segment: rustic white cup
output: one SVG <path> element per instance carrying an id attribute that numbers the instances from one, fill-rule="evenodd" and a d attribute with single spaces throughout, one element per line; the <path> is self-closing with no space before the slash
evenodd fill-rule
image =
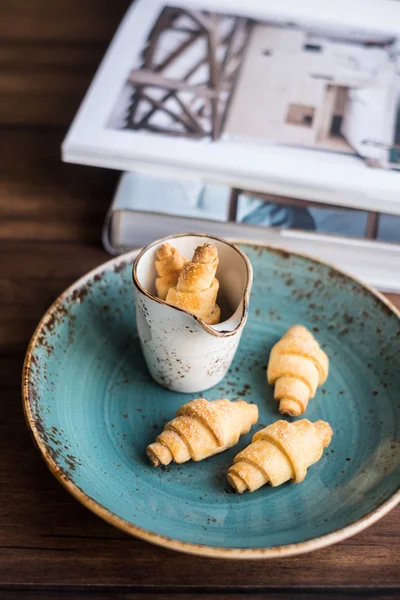
<path id="1" fill-rule="evenodd" d="M 219 383 L 227 372 L 235 354 L 247 318 L 249 297 L 252 283 L 252 269 L 249 259 L 238 247 L 218 237 L 194 234 L 179 234 L 153 242 L 139 253 L 133 265 L 133 277 L 138 331 L 143 352 L 150 374 L 159 384 L 171 390 L 186 393 L 201 392 Z M 170 305 L 156 296 L 155 283 L 156 276 L 155 263 L 156 251 L 164 242 L 169 242 L 184 256 L 190 259 L 196 247 L 211 242 L 218 248 L 219 264 L 216 275 L 220 283 L 220 290 L 218 300 L 222 310 L 222 321 L 216 325 L 208 325 L 201 319 L 184 310 Z"/>

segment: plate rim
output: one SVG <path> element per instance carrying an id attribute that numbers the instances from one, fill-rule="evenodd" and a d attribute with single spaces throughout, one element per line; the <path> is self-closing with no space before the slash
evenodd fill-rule
<path id="1" fill-rule="evenodd" d="M 139 248 L 119 255 L 99 265 L 82 276 L 60 294 L 47 310 L 37 325 L 30 341 L 25 355 L 22 373 L 22 401 L 25 419 L 35 444 L 40 451 L 50 471 L 69 493 L 92 512 L 113 526 L 129 534 L 159 546 L 189 554 L 228 559 L 255 559 L 285 557 L 298 555 L 321 549 L 349 538 L 375 523 L 393 509 L 400 501 L 400 487 L 386 500 L 382 502 L 373 510 L 361 518 L 335 531 L 299 542 L 277 546 L 260 548 L 227 548 L 183 541 L 156 533 L 133 524 L 120 517 L 89 496 L 64 473 L 50 454 L 42 438 L 32 414 L 29 388 L 32 358 L 40 333 L 58 306 L 75 291 L 98 274 L 112 270 L 121 263 L 133 262 L 143 248 Z M 336 272 L 357 283 L 390 309 L 400 321 L 400 310 L 381 293 L 352 275 L 328 262 L 306 253 L 293 251 L 279 245 L 261 241 L 243 240 L 236 238 L 226 238 L 230 243 L 253 247 L 258 246 L 290 256 L 298 256 L 331 268 Z"/>

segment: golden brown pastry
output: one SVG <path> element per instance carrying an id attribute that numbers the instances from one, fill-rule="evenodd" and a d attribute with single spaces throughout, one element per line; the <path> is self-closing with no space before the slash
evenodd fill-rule
<path id="1" fill-rule="evenodd" d="M 326 380 L 328 375 L 329 361 L 328 357 L 310 332 L 303 325 L 295 325 L 288 330 L 272 349 L 270 354 L 267 372 L 268 384 L 275 385 L 274 398 L 280 402 L 279 409 L 280 413 L 292 416 L 299 416 L 305 412 L 309 399 L 314 397 L 318 386 L 323 384 Z"/>
<path id="2" fill-rule="evenodd" d="M 226 399 L 208 401 L 203 398 L 199 398 L 182 406 L 178 411 L 175 418 L 164 426 L 164 429 L 154 442 L 147 447 L 147 454 L 153 466 L 166 465 L 172 461 L 176 463 L 181 463 L 191 460 L 198 461 L 223 451 L 237 443 L 241 435 L 247 433 L 258 418 L 258 406 L 243 401 L 231 402 Z"/>
<path id="3" fill-rule="evenodd" d="M 180 274 L 184 265 L 187 263 L 187 259 L 182 256 L 179 251 L 168 243 L 163 243 L 158 249 L 156 253 L 156 258 L 155 265 L 158 276 L 156 279 L 156 288 L 158 297 L 165 300 L 168 292 L 171 287 L 176 285 Z"/>
<path id="4" fill-rule="evenodd" d="M 315 463 L 321 458 L 323 451 L 330 443 L 333 433 L 329 424 L 321 420 L 313 423 L 305 419 L 290 423 L 280 420 L 254 434 L 252 443 L 235 457 L 233 466 L 228 469 L 228 480 L 230 484 L 239 494 L 247 490 L 254 491 L 269 482 L 273 486 L 278 486 L 287 481 L 292 480 L 297 483 L 304 480 L 309 466 Z"/>
<path id="5" fill-rule="evenodd" d="M 217 249 L 214 244 L 207 243 L 202 246 L 197 247 L 194 253 L 192 260 L 187 263 L 182 270 L 179 276 L 176 286 L 170 288 L 165 301 L 175 306 L 182 308 L 195 315 L 201 318 L 208 324 L 215 324 L 219 322 L 220 318 L 220 309 L 216 302 L 219 287 L 219 283 L 215 276 L 216 270 L 218 266 L 218 256 Z"/>

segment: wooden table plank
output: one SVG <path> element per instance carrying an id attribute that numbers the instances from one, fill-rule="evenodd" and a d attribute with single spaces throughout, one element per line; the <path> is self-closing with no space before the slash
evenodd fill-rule
<path id="1" fill-rule="evenodd" d="M 64 593 L 58 588 L 52 588 L 48 590 L 29 591 L 25 589 L 15 590 L 2 590 L 2 600 L 52 600 L 57 599 L 80 600 L 123 600 L 135 600 L 149 598 L 149 594 L 137 590 L 133 591 L 126 591 L 122 588 L 117 591 L 106 588 L 99 588 L 97 592 L 73 588 L 73 596 L 70 591 Z M 204 600 L 205 596 L 208 600 L 236 600 L 243 598 L 243 594 L 208 591 L 206 596 L 204 592 L 182 593 L 176 592 L 157 592 L 150 595 L 151 600 Z M 316 591 L 304 589 L 296 595 L 296 600 L 338 600 L 337 590 Z M 293 592 L 278 592 L 268 590 L 268 596 L 249 590 L 245 596 L 246 600 L 260 600 L 266 596 L 269 600 L 293 600 Z M 340 600 L 364 600 L 372 597 L 369 589 L 357 592 L 340 592 Z M 373 598 L 377 600 L 394 600 L 399 597 L 396 591 L 385 590 L 374 593 Z"/>
<path id="2" fill-rule="evenodd" d="M 15 590 L 2 590 L 2 600 L 55 600 L 70 599 L 77 600 L 121 600 L 137 600 L 141 599 L 162 600 L 202 600 L 206 598 L 210 600 L 237 600 L 244 597 L 243 594 L 207 591 L 207 594 L 196 591 L 192 593 L 168 592 L 158 592 L 149 594 L 137 590 L 133 591 L 126 591 L 122 589 L 117 591 L 106 588 L 99 588 L 97 592 L 73 588 L 73 592 L 62 591 L 58 588 L 52 588 L 48 590 L 29 591 L 25 589 Z M 329 590 L 316 592 L 312 590 L 304 590 L 296 594 L 296 600 L 335 600 L 365 600 L 372 597 L 369 589 L 358 592 L 341 592 L 339 597 L 337 590 Z M 266 597 L 270 600 L 293 600 L 293 592 L 278 592 L 268 590 L 267 595 L 248 590 L 245 595 L 246 600 L 261 600 Z M 387 590 L 374 593 L 373 598 L 377 600 L 394 600 L 399 597 L 396 591 Z"/>
<path id="3" fill-rule="evenodd" d="M 389 294 L 385 294 L 386 296 L 394 306 L 396 306 L 400 311 L 400 295 L 398 294 L 391 294 L 387 293 Z"/>
<path id="4" fill-rule="evenodd" d="M 186 556 L 153 546 L 130 537 L 103 522 L 74 500 L 49 473 L 26 428 L 20 399 L 20 376 L 25 349 L 38 320 L 56 297 L 76 279 L 108 258 L 100 244 L 100 230 L 118 175 L 114 172 L 64 164 L 60 162 L 60 144 L 96 66 L 129 2 L 125 0 L 34 0 L 1 0 L 0 6 L 0 383 L 0 598 L 88 598 L 138 598 L 145 594 L 157 600 L 169 598 L 204 598 L 204 589 L 213 592 L 212 598 L 227 599 L 233 591 L 252 600 L 265 591 L 273 592 L 271 598 L 306 598 L 311 590 L 314 598 L 364 598 L 367 593 L 377 598 L 394 598 L 399 587 L 400 507 L 361 534 L 340 544 L 309 555 L 268 561 L 233 562 Z M 393 299 L 400 308 L 400 296 Z"/>
<path id="5" fill-rule="evenodd" d="M 1 0 L 0 7 L 0 40 L 12 43 L 35 43 L 39 44 L 62 41 L 70 45 L 79 44 L 92 44 L 96 42 L 108 43 L 127 8 L 131 5 L 131 0 L 8 0 Z"/>
<path id="6" fill-rule="evenodd" d="M 49 126 L 60 125 L 68 127 L 90 83 L 96 69 L 124 13 L 130 4 L 129 0 L 59 0 L 52 2 L 45 0 L 2 0 L 0 6 L 0 122 L 9 125 Z"/>
<path id="7" fill-rule="evenodd" d="M 60 159 L 60 146 L 65 134 L 64 130 L 45 130 L 8 128 L 1 131 L 0 158 L 0 209 L 2 217 L 0 221 L 0 239 L 28 241 L 28 240 L 65 241 L 99 241 L 101 237 L 101 229 L 119 174 L 114 171 L 67 164 L 62 163 Z"/>

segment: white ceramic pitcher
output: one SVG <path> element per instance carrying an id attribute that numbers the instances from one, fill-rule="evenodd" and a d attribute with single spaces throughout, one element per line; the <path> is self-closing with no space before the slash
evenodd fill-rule
<path id="1" fill-rule="evenodd" d="M 238 247 L 220 238 L 196 234 L 179 234 L 153 242 L 139 253 L 133 265 L 133 277 L 136 304 L 137 326 L 144 356 L 151 375 L 161 385 L 173 391 L 188 393 L 201 392 L 219 383 L 226 374 L 235 354 L 247 318 L 249 297 L 252 283 L 252 269 L 249 259 Z M 216 275 L 220 283 L 219 293 L 217 300 L 222 310 L 221 323 L 212 326 L 184 310 L 170 305 L 156 296 L 155 284 L 156 274 L 155 265 L 156 251 L 165 241 L 177 248 L 182 255 L 190 260 L 196 247 L 205 243 L 212 243 L 218 248 L 219 264 Z"/>

